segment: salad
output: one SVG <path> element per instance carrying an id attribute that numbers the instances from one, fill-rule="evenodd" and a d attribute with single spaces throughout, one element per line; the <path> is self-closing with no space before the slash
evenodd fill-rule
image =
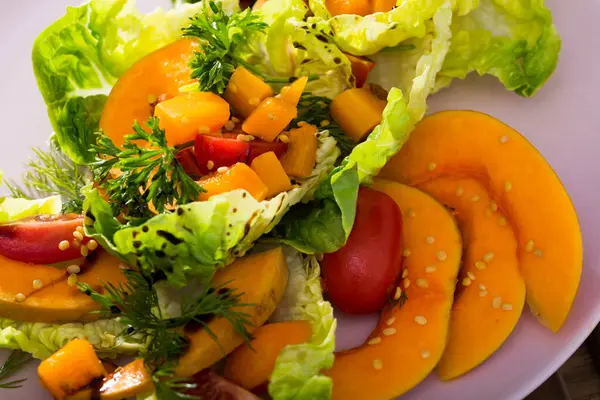
<path id="1" fill-rule="evenodd" d="M 542 1 L 380 0 L 259 0 L 252 4 L 230 0 L 176 1 L 171 9 L 142 14 L 131 0 L 92 0 L 72 8 L 40 34 L 33 45 L 33 69 L 53 127 L 48 149 L 36 148 L 21 182 L 4 181 L 11 194 L 0 201 L 0 261 L 5 276 L 0 283 L 0 347 L 13 350 L 0 372 L 0 388 L 20 388 L 24 382 L 11 376 L 32 358 L 40 359 L 38 380 L 53 398 L 63 400 L 112 399 L 392 399 L 412 389 L 435 369 L 442 380 L 456 379 L 480 365 L 505 342 L 527 304 L 542 324 L 557 333 L 567 317 L 578 288 L 582 262 L 582 244 L 576 212 L 558 177 L 534 147 L 519 133 L 490 116 L 473 111 L 448 111 L 427 116 L 427 97 L 472 73 L 494 75 L 505 88 L 525 97 L 533 96 L 556 69 L 561 40 Z M 380 313 L 379 324 L 361 347 L 337 352 L 335 310 L 350 314 Z M 545 207 L 536 207 L 533 198 L 545 195 Z"/>

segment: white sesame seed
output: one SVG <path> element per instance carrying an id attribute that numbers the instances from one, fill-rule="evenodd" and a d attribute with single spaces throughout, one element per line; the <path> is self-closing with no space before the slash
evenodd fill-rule
<path id="1" fill-rule="evenodd" d="M 410 208 L 407 211 L 407 215 L 410 217 L 416 217 L 416 213 L 414 209 Z"/>
<path id="2" fill-rule="evenodd" d="M 403 248 L 402 255 L 405 257 L 407 257 L 411 255 L 411 250 L 407 248 L 405 248 L 404 250 Z"/>
<path id="3" fill-rule="evenodd" d="M 58 246 L 61 251 L 65 251 L 70 248 L 70 242 L 66 240 L 64 240 L 60 242 Z"/>
<path id="4" fill-rule="evenodd" d="M 217 170 L 218 173 L 226 173 L 229 169 L 228 167 L 224 166 L 220 167 Z"/>
<path id="5" fill-rule="evenodd" d="M 78 281 L 78 276 L 75 274 L 71 274 L 68 279 L 67 282 L 68 286 L 73 287 L 74 287 L 77 285 Z"/>
<path id="6" fill-rule="evenodd" d="M 462 196 L 464 193 L 464 188 L 460 187 L 458 187 L 456 191 L 456 196 Z"/>
<path id="7" fill-rule="evenodd" d="M 420 353 L 421 357 L 424 359 L 430 358 L 431 354 L 430 352 L 426 350 L 422 350 Z"/>
<path id="8" fill-rule="evenodd" d="M 22 293 L 17 293 L 15 297 L 15 300 L 18 302 L 22 302 L 26 300 L 26 296 Z"/>
<path id="9" fill-rule="evenodd" d="M 495 200 L 491 200 L 490 205 L 490 209 L 494 212 L 498 211 L 498 205 L 496 201 Z"/>
<path id="10" fill-rule="evenodd" d="M 207 163 L 207 168 L 208 170 L 212 170 L 214 167 L 214 161 L 210 160 Z"/>
<path id="11" fill-rule="evenodd" d="M 432 265 L 425 267 L 425 272 L 428 273 L 432 273 L 436 271 L 436 267 L 435 265 Z"/>
<path id="12" fill-rule="evenodd" d="M 431 171 L 435 170 L 437 166 L 437 164 L 433 162 L 430 162 L 427 167 L 428 170 Z"/>
<path id="13" fill-rule="evenodd" d="M 426 279 L 422 278 L 418 278 L 417 280 L 416 278 L 416 285 L 420 288 L 428 288 L 429 286 L 428 282 Z"/>
<path id="14" fill-rule="evenodd" d="M 76 265 L 69 265 L 67 268 L 67 272 L 70 274 L 76 274 L 80 273 L 80 266 Z"/>
<path id="15" fill-rule="evenodd" d="M 236 123 L 231 120 L 230 120 L 226 122 L 223 128 L 227 131 L 231 131 L 235 129 Z"/>
<path id="16" fill-rule="evenodd" d="M 306 125 L 308 125 L 305 121 L 301 121 L 297 123 L 298 127 L 302 127 Z"/>
<path id="17" fill-rule="evenodd" d="M 497 296 L 493 298 L 492 301 L 493 308 L 498 309 L 501 307 L 502 303 L 502 298 L 498 296 Z"/>
<path id="18" fill-rule="evenodd" d="M 402 271 L 402 275 L 401 276 L 403 279 L 408 277 L 408 269 L 405 269 Z"/>
<path id="19" fill-rule="evenodd" d="M 381 343 L 382 339 L 380 337 L 376 337 L 371 339 L 366 343 L 369 345 L 373 345 Z"/>
<path id="20" fill-rule="evenodd" d="M 422 326 L 427 324 L 427 319 L 423 316 L 419 315 L 414 317 L 414 321 L 418 324 Z"/>
<path id="21" fill-rule="evenodd" d="M 512 304 L 508 303 L 504 303 L 503 305 L 502 303 L 501 309 L 505 311 L 509 311 L 513 309 L 513 308 Z"/>
<path id="22" fill-rule="evenodd" d="M 271 113 L 267 113 L 269 114 L 267 116 L 269 120 L 275 120 L 276 118 L 275 114 Z"/>
<path id="23" fill-rule="evenodd" d="M 532 252 L 534 250 L 535 242 L 532 240 L 528 240 L 525 246 L 525 250 L 528 252 Z"/>
<path id="24" fill-rule="evenodd" d="M 535 256 L 539 258 L 542 258 L 543 254 L 543 251 L 539 249 L 536 249 L 534 253 Z"/>
<path id="25" fill-rule="evenodd" d="M 479 292 L 479 296 L 482 297 L 484 297 L 489 293 L 485 290 L 483 290 Z"/>
<path id="26" fill-rule="evenodd" d="M 492 262 L 495 256 L 496 255 L 492 252 L 487 252 L 489 253 L 485 253 L 483 257 L 483 261 L 487 263 Z"/>
<path id="27" fill-rule="evenodd" d="M 233 83 L 229 83 L 228 88 L 231 92 L 235 94 L 238 93 L 238 89 L 237 85 Z"/>
<path id="28" fill-rule="evenodd" d="M 473 281 L 476 279 L 475 275 L 471 272 L 467 272 L 467 276 Z"/>
<path id="29" fill-rule="evenodd" d="M 122 270 L 128 270 L 131 268 L 127 265 L 122 263 L 121 262 L 118 266 L 119 269 Z"/>
<path id="30" fill-rule="evenodd" d="M 207 126 L 202 126 L 198 127 L 198 133 L 201 134 L 206 134 L 210 133 L 210 128 Z"/>
<path id="31" fill-rule="evenodd" d="M 259 104 L 260 103 L 260 99 L 258 98 L 253 98 L 249 99 L 249 104 L 254 106 Z"/>
<path id="32" fill-rule="evenodd" d="M 76 229 L 76 231 L 80 232 L 83 236 L 84 232 L 83 226 L 77 226 Z"/>
<path id="33" fill-rule="evenodd" d="M 43 286 L 43 281 L 39 279 L 35 279 L 32 284 L 34 289 L 41 289 Z"/>
<path id="34" fill-rule="evenodd" d="M 87 216 L 85 217 L 84 218 L 84 224 L 87 226 L 92 226 L 94 223 L 93 219 Z"/>
<path id="35" fill-rule="evenodd" d="M 481 261 L 477 261 L 475 262 L 475 266 L 478 270 L 482 270 L 486 268 L 487 266 L 487 264 L 485 262 Z"/>
<path id="36" fill-rule="evenodd" d="M 470 200 L 473 202 L 478 202 L 480 200 L 480 196 L 479 195 L 476 195 L 472 196 Z"/>
<path id="37" fill-rule="evenodd" d="M 504 144 L 508 142 L 509 141 L 509 137 L 505 135 L 503 136 L 501 136 L 499 140 L 501 144 Z"/>
<path id="38" fill-rule="evenodd" d="M 92 239 L 88 242 L 86 248 L 87 246 L 88 250 L 93 251 L 97 249 L 98 247 L 98 242 Z"/>
<path id="39" fill-rule="evenodd" d="M 505 192 L 508 192 L 512 190 L 513 186 L 511 182 L 510 181 L 506 181 L 504 185 L 504 188 Z"/>
<path id="40" fill-rule="evenodd" d="M 392 317 L 390 318 L 386 321 L 386 323 L 389 327 L 390 326 L 394 323 L 396 319 L 395 317 Z"/>
<path id="41" fill-rule="evenodd" d="M 279 136 L 279 140 L 283 143 L 288 143 L 290 142 L 290 138 L 286 135 L 285 134 L 282 134 Z"/>
<path id="42" fill-rule="evenodd" d="M 482 283 L 480 283 L 478 287 L 479 287 L 480 290 L 486 290 L 486 286 Z"/>
<path id="43" fill-rule="evenodd" d="M 320 122 L 320 126 L 323 127 L 325 127 L 329 125 L 330 123 L 330 121 L 328 120 L 324 120 Z"/>
<path id="44" fill-rule="evenodd" d="M 425 238 L 427 244 L 434 244 L 435 242 L 435 237 L 433 236 L 427 236 L 426 239 Z"/>
<path id="45" fill-rule="evenodd" d="M 232 118 L 231 116 L 231 121 L 233 121 L 235 123 L 240 123 L 241 121 L 240 119 L 234 116 Z"/>
<path id="46" fill-rule="evenodd" d="M 87 257 L 89 253 L 89 249 L 85 246 L 81 246 L 80 251 L 80 253 L 83 257 Z"/>
<path id="47" fill-rule="evenodd" d="M 403 283 L 404 289 L 408 289 L 408 286 L 409 288 L 411 281 L 410 283 L 410 279 L 406 278 L 407 279 L 404 279 Z"/>
<path id="48" fill-rule="evenodd" d="M 500 227 L 501 226 L 506 226 L 507 222 L 506 218 L 504 217 L 500 217 L 498 222 L 499 222 Z"/>
<path id="49" fill-rule="evenodd" d="M 372 363 L 374 369 L 377 370 L 381 370 L 383 367 L 382 361 L 379 359 L 374 359 Z"/>
<path id="50" fill-rule="evenodd" d="M 437 252 L 436 255 L 437 260 L 441 261 L 445 261 L 447 258 L 448 257 L 446 252 L 443 250 L 441 250 Z"/>
<path id="51" fill-rule="evenodd" d="M 382 333 L 386 336 L 390 336 L 395 334 L 396 333 L 396 329 L 394 328 L 387 328 L 382 331 Z"/>
<path id="52" fill-rule="evenodd" d="M 77 231 L 75 231 L 74 230 L 73 235 L 76 239 L 80 241 L 83 240 L 83 236 L 81 232 Z"/>
<path id="53" fill-rule="evenodd" d="M 394 300 L 399 300 L 402 294 L 402 289 L 400 287 L 396 287 L 395 295 L 394 296 Z"/>
<path id="54" fill-rule="evenodd" d="M 470 286 L 472 282 L 470 278 L 466 277 L 464 279 L 463 277 L 462 284 L 464 286 Z"/>

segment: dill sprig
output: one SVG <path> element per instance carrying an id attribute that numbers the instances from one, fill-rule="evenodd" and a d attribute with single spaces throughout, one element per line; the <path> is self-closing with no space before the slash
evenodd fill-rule
<path id="1" fill-rule="evenodd" d="M 188 176 L 183 168 L 176 159 L 176 154 L 181 148 L 168 145 L 164 129 L 159 128 L 159 119 L 152 117 L 145 123 L 151 132 L 146 132 L 137 121 L 133 127 L 134 133 L 125 136 L 125 142 L 122 148 L 117 147 L 109 137 L 103 134 L 99 134 L 93 149 L 97 154 L 97 160 L 90 165 L 95 177 L 108 196 L 115 215 L 123 213 L 128 217 L 137 218 L 150 218 L 156 213 L 162 213 L 170 206 L 181 205 L 198 200 L 198 195 L 205 190 Z M 111 171 L 119 170 L 119 176 L 114 179 L 111 175 Z"/>
<path id="2" fill-rule="evenodd" d="M 12 350 L 7 359 L 0 368 L 0 388 L 5 389 L 13 389 L 22 387 L 22 383 L 26 381 L 26 379 L 20 379 L 2 383 L 4 381 L 16 373 L 32 360 L 31 354 L 18 350 Z"/>
<path id="3" fill-rule="evenodd" d="M 301 121 L 320 127 L 324 130 L 328 130 L 330 135 L 335 138 L 341 151 L 343 156 L 349 155 L 356 144 L 350 138 L 343 133 L 340 127 L 331 117 L 329 112 L 331 101 L 328 97 L 316 96 L 309 93 L 303 93 L 298 106 L 298 117 L 292 121 L 292 126 L 296 126 Z"/>
<path id="4" fill-rule="evenodd" d="M 153 381 L 157 398 L 163 400 L 186 400 L 199 399 L 202 397 L 184 393 L 197 389 L 197 384 L 193 382 L 190 378 L 173 378 L 174 374 L 174 369 L 170 367 L 164 367 L 155 371 L 152 376 Z"/>
<path id="5" fill-rule="evenodd" d="M 23 178 L 23 185 L 20 186 L 13 182 L 5 182 L 13 197 L 30 199 L 45 197 L 51 195 L 59 195 L 64 199 L 62 213 L 78 213 L 82 211 L 83 200 L 79 190 L 87 184 L 84 167 L 76 165 L 63 153 L 53 145 L 48 151 L 37 148 L 33 149 L 34 156 L 24 165 L 27 169 Z"/>

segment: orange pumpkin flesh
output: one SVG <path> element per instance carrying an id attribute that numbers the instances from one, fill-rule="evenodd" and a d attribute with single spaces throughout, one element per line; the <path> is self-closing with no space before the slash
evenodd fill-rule
<path id="1" fill-rule="evenodd" d="M 486 190 L 477 180 L 470 178 L 463 179 L 441 178 L 419 185 L 419 188 L 433 196 L 445 205 L 454 209 L 456 219 L 462 232 L 466 252 L 464 256 L 461 274 L 458 281 L 457 294 L 451 317 L 449 340 L 437 370 L 438 374 L 442 380 L 450 380 L 466 373 L 484 361 L 500 347 L 512 332 L 520 317 L 525 301 L 525 284 L 519 272 L 519 265 L 517 255 L 517 242 L 512 228 L 507 225 L 501 226 L 497 221 L 502 215 L 490 198 Z"/>
<path id="2" fill-rule="evenodd" d="M 173 97 L 177 95 L 181 86 L 191 82 L 191 71 L 188 65 L 195 51 L 199 49 L 198 43 L 191 39 L 181 39 L 144 57 L 123 74 L 112 89 L 104 107 L 100 122 L 100 127 L 105 134 L 110 137 L 117 146 L 122 146 L 124 142 L 124 136 L 133 132 L 132 127 L 136 120 L 143 126 L 153 112 L 153 104 L 159 96 Z"/>
<path id="3" fill-rule="evenodd" d="M 431 372 L 440 359 L 446 344 L 450 312 L 454 294 L 455 282 L 460 263 L 462 251 L 461 236 L 453 219 L 444 207 L 428 195 L 416 189 L 391 181 L 376 179 L 373 188 L 386 193 L 394 199 L 402 211 L 405 238 L 404 259 L 405 278 L 401 286 L 406 292 L 407 299 L 401 307 L 395 306 L 382 312 L 379 323 L 366 344 L 355 349 L 337 354 L 332 369 L 326 372 L 333 380 L 333 399 L 354 399 L 387 400 L 398 396 L 415 386 Z M 438 254 L 443 250 L 445 257 L 443 261 L 438 260 Z"/>
<path id="4" fill-rule="evenodd" d="M 526 283 L 527 299 L 532 311 L 545 326 L 556 333 L 565 321 L 577 292 L 582 268 L 582 240 L 577 215 L 567 193 L 555 173 L 537 150 L 519 133 L 497 120 L 487 115 L 470 111 L 446 111 L 429 116 L 419 123 L 402 149 L 385 167 L 380 176 L 411 185 L 417 185 L 442 176 L 465 177 L 475 177 L 481 180 L 506 216 L 508 222 L 498 217 L 498 223 L 507 223 L 514 227 L 518 242 L 518 254 L 521 273 Z"/>

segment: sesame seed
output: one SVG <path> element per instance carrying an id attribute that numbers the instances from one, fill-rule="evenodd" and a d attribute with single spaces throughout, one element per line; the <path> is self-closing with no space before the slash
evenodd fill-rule
<path id="1" fill-rule="evenodd" d="M 394 317 L 389 318 L 386 322 L 386 323 L 389 327 L 391 325 L 395 322 L 396 318 Z"/>
<path id="2" fill-rule="evenodd" d="M 80 241 L 83 240 L 83 236 L 81 232 L 77 231 L 75 231 L 74 230 L 73 235 L 76 239 Z"/>
<path id="3" fill-rule="evenodd" d="M 382 361 L 379 359 L 374 359 L 372 363 L 374 369 L 377 370 L 381 370 L 383 367 Z"/>
<path id="4" fill-rule="evenodd" d="M 84 234 L 84 231 L 83 226 L 77 226 L 76 229 L 76 231 L 81 232 L 79 233 Z"/>
<path id="5" fill-rule="evenodd" d="M 408 286 L 409 288 L 411 281 L 410 283 L 410 279 L 406 278 L 407 279 L 404 279 L 403 283 L 404 289 L 408 289 Z"/>
<path id="6" fill-rule="evenodd" d="M 500 217 L 498 222 L 499 222 L 500 227 L 501 226 L 506 226 L 507 222 L 506 218 L 504 217 Z"/>
<path id="7" fill-rule="evenodd" d="M 239 123 L 242 121 L 239 118 L 235 117 L 231 117 L 231 121 L 233 121 L 235 123 Z"/>
<path id="8" fill-rule="evenodd" d="M 462 284 L 463 286 L 467 286 L 471 285 L 472 282 L 470 278 L 466 277 L 464 279 L 463 277 Z"/>
<path id="9" fill-rule="evenodd" d="M 543 255 L 543 251 L 539 249 L 536 249 L 534 253 L 535 256 L 539 258 L 541 258 Z"/>
<path id="10" fill-rule="evenodd" d="M 486 290 L 486 286 L 484 284 L 480 283 L 479 286 L 478 286 L 480 290 Z"/>
<path id="11" fill-rule="evenodd" d="M 535 242 L 532 240 L 528 240 L 525 246 L 525 250 L 528 252 L 532 252 L 534 250 Z"/>
<path id="12" fill-rule="evenodd" d="M 502 303 L 501 309 L 505 311 L 509 311 L 513 309 L 513 308 L 512 304 L 508 303 L 504 303 L 503 305 Z"/>
<path id="13" fill-rule="evenodd" d="M 481 261 L 477 261 L 475 262 L 475 266 L 478 270 L 482 270 L 486 268 L 487 266 L 487 264 L 485 262 Z"/>
<path id="14" fill-rule="evenodd" d="M 421 357 L 424 359 L 430 358 L 431 354 L 429 351 L 425 350 L 424 350 L 420 352 Z"/>
<path id="15" fill-rule="evenodd" d="M 427 319 L 423 316 L 419 315 L 414 317 L 414 321 L 418 324 L 422 326 L 427 324 Z"/>
<path id="16" fill-rule="evenodd" d="M 434 244 L 435 242 L 435 237 L 433 236 L 430 236 L 426 237 L 426 243 L 429 244 Z"/>
<path id="17" fill-rule="evenodd" d="M 97 249 L 98 247 L 98 242 L 92 239 L 88 242 L 86 248 L 87 246 L 88 250 L 93 251 Z"/>
<path id="18" fill-rule="evenodd" d="M 396 287 L 395 295 L 394 296 L 394 300 L 399 300 L 402 294 L 402 289 L 400 287 Z"/>
<path id="19" fill-rule="evenodd" d="M 60 242 L 58 246 L 61 251 L 65 251 L 70 248 L 70 244 L 69 241 L 65 240 L 64 240 Z"/>
<path id="20" fill-rule="evenodd" d="M 43 281 L 39 279 L 35 279 L 32 284 L 34 289 L 41 289 L 43 286 Z"/>
<path id="21" fill-rule="evenodd" d="M 214 161 L 210 160 L 207 163 L 207 168 L 208 170 L 212 170 L 214 167 Z"/>
<path id="22" fill-rule="evenodd" d="M 495 256 L 493 252 L 489 252 L 483 255 L 483 261 L 487 263 L 492 262 Z"/>
<path id="23" fill-rule="evenodd" d="M 249 100 L 249 104 L 255 106 L 253 105 L 258 105 L 260 103 L 260 99 L 258 98 L 252 98 L 250 99 Z"/>
<path id="24" fill-rule="evenodd" d="M 416 215 L 416 211 L 415 213 L 414 209 L 410 208 L 407 211 L 407 215 L 410 217 L 415 217 Z"/>
<path id="25" fill-rule="evenodd" d="M 464 193 L 464 188 L 460 187 L 458 187 L 456 191 L 456 196 L 462 196 Z"/>
<path id="26" fill-rule="evenodd" d="M 89 253 L 89 249 L 85 246 L 81 246 L 80 251 L 80 252 L 83 257 L 87 257 Z"/>
<path id="27" fill-rule="evenodd" d="M 239 134 L 238 134 L 236 138 L 237 138 L 238 142 L 239 141 L 249 142 L 255 139 L 255 137 L 251 135 Z"/>
<path id="28" fill-rule="evenodd" d="M 75 287 L 76 286 L 78 282 L 78 278 L 76 274 L 71 274 L 68 279 L 67 282 L 68 286 L 73 287 Z"/>
<path id="29" fill-rule="evenodd" d="M 308 125 L 305 121 L 301 121 L 297 123 L 298 127 L 302 127 L 306 125 Z"/>
<path id="30" fill-rule="evenodd" d="M 508 136 L 504 135 L 505 136 L 501 136 L 499 140 L 501 144 L 506 144 L 508 142 L 509 138 Z"/>
<path id="31" fill-rule="evenodd" d="M 231 120 L 230 120 L 225 123 L 224 128 L 227 131 L 231 131 L 235 129 L 235 125 L 237 124 Z"/>
<path id="32" fill-rule="evenodd" d="M 231 92 L 235 94 L 236 93 L 238 93 L 238 89 L 237 85 L 233 83 L 229 83 L 228 88 Z"/>
<path id="33" fill-rule="evenodd" d="M 479 292 L 479 296 L 482 297 L 484 297 L 489 293 L 485 290 L 483 290 Z"/>
<path id="34" fill-rule="evenodd" d="M 437 164 L 433 162 L 430 162 L 427 167 L 428 170 L 431 171 L 435 170 L 437 166 Z"/>
<path id="35" fill-rule="evenodd" d="M 229 169 L 228 167 L 224 166 L 220 167 L 217 170 L 218 173 L 226 173 Z"/>
<path id="36" fill-rule="evenodd" d="M 276 116 L 272 113 L 268 113 L 267 117 L 268 117 L 269 120 L 275 120 L 276 118 Z"/>
<path id="37" fill-rule="evenodd" d="M 506 181 L 504 185 L 504 188 L 505 192 L 509 192 L 512 188 L 513 186 L 511 182 L 510 181 Z"/>
<path id="38" fill-rule="evenodd" d="M 470 200 L 473 202 L 478 202 L 480 200 L 480 196 L 479 195 L 476 195 L 472 196 Z"/>
<path id="39" fill-rule="evenodd" d="M 290 138 L 286 135 L 285 134 L 282 134 L 279 136 L 279 140 L 283 143 L 288 143 L 290 142 Z"/>
<path id="40" fill-rule="evenodd" d="M 128 270 L 130 269 L 128 265 L 121 263 L 118 266 L 118 268 L 121 270 Z"/>
<path id="41" fill-rule="evenodd" d="M 428 282 L 426 279 L 422 278 L 418 278 L 417 280 L 416 278 L 416 285 L 420 288 L 427 288 L 429 287 Z"/>
<path id="42" fill-rule="evenodd" d="M 494 212 L 498 211 L 498 205 L 496 201 L 495 200 L 491 200 L 490 205 L 491 210 Z"/>
<path id="43" fill-rule="evenodd" d="M 67 268 L 67 272 L 70 274 L 78 274 L 80 271 L 80 266 L 73 264 L 75 265 L 69 265 Z"/>
<path id="44" fill-rule="evenodd" d="M 407 248 L 403 249 L 402 255 L 405 257 L 407 257 L 411 255 L 411 250 Z"/>
<path id="45" fill-rule="evenodd" d="M 498 309 L 501 307 L 502 303 L 502 298 L 498 296 L 497 296 L 493 298 L 492 301 L 493 308 Z"/>
<path id="46" fill-rule="evenodd" d="M 330 121 L 328 120 L 324 120 L 320 122 L 320 126 L 323 127 L 325 127 L 329 125 L 330 123 Z"/>
<path id="47" fill-rule="evenodd" d="M 366 343 L 369 345 L 373 345 L 381 343 L 381 341 L 382 341 L 380 337 L 376 337 L 372 339 L 371 339 Z"/>
<path id="48" fill-rule="evenodd" d="M 425 272 L 428 273 L 432 273 L 436 271 L 436 267 L 435 265 L 432 265 L 425 267 Z"/>
<path id="49" fill-rule="evenodd" d="M 206 126 L 202 126 L 198 127 L 198 133 L 201 134 L 206 134 L 210 133 L 210 128 Z"/>
<path id="50" fill-rule="evenodd" d="M 436 258 L 440 261 L 445 261 L 447 258 L 448 257 L 446 252 L 443 250 L 441 250 L 436 253 Z"/>
<path id="51" fill-rule="evenodd" d="M 87 226 L 91 226 L 95 223 L 94 222 L 90 217 L 86 216 L 85 218 L 84 216 L 84 224 Z"/>
<path id="52" fill-rule="evenodd" d="M 386 336 L 390 336 L 395 334 L 396 333 L 396 329 L 394 328 L 387 328 L 382 331 L 382 333 Z"/>
<path id="53" fill-rule="evenodd" d="M 402 272 L 401 278 L 402 276 L 403 280 L 405 278 L 407 278 L 408 274 L 408 269 L 404 269 Z"/>
<path id="54" fill-rule="evenodd" d="M 25 301 L 26 297 L 23 293 L 17 293 L 15 297 L 15 299 L 17 302 L 21 302 Z"/>
<path id="55" fill-rule="evenodd" d="M 472 281 L 476 279 L 475 275 L 471 272 L 467 272 L 467 275 Z"/>

